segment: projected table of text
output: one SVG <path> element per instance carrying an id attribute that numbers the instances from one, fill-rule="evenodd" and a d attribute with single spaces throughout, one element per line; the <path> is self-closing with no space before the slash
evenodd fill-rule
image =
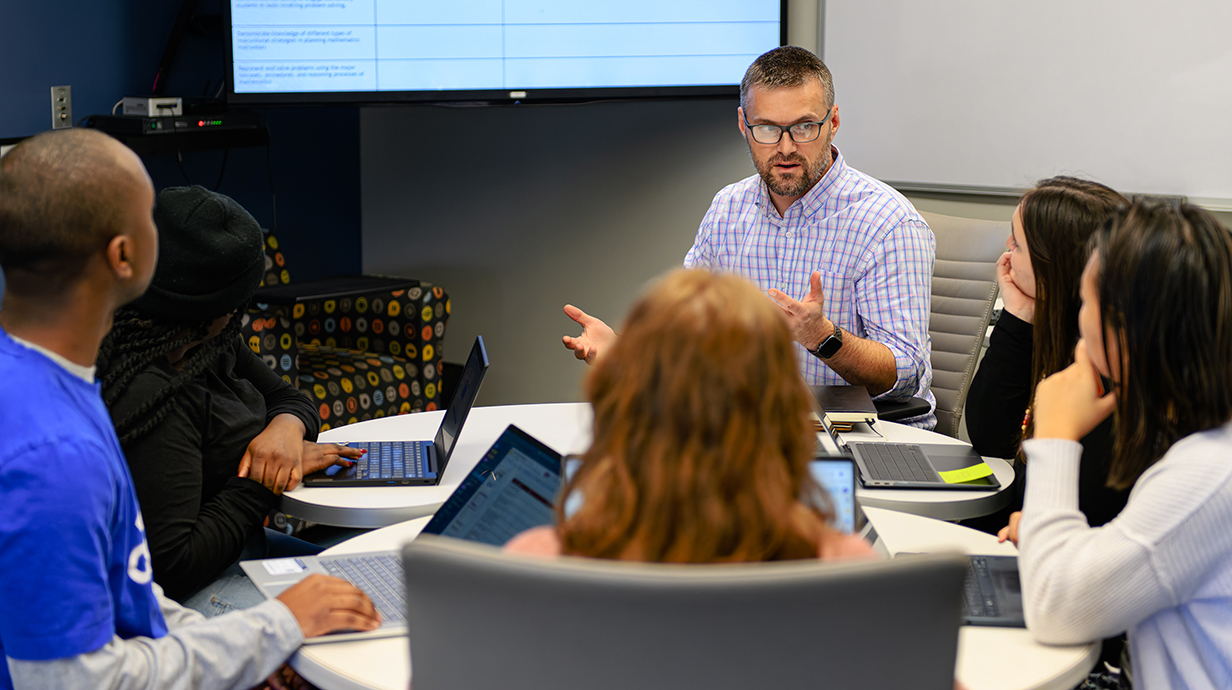
<path id="1" fill-rule="evenodd" d="M 720 85 L 737 83 L 754 57 L 780 44 L 780 0 L 626 0 L 620 3 L 571 0 L 473 0 L 466 2 L 411 0 L 231 0 L 235 92 L 240 93 L 277 93 L 520 89 Z"/>

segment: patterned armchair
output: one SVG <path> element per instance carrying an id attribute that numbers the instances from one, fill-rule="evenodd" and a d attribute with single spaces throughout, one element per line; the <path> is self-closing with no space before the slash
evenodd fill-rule
<path id="1" fill-rule="evenodd" d="M 323 430 L 368 419 L 435 409 L 442 405 L 441 385 L 444 334 L 450 313 L 449 297 L 441 287 L 409 279 L 374 276 L 350 276 L 292 284 L 276 239 L 266 231 L 266 281 L 243 317 L 242 334 L 249 346 L 276 372 L 317 403 Z"/>

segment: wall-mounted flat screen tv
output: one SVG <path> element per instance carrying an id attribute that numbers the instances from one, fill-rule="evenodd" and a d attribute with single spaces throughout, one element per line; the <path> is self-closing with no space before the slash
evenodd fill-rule
<path id="1" fill-rule="evenodd" d="M 261 0 L 228 0 L 230 78 L 227 98 L 232 103 L 259 104 L 327 102 L 369 103 L 431 101 L 539 101 L 620 98 L 732 95 L 750 62 L 759 54 L 785 43 L 787 0 Z"/>

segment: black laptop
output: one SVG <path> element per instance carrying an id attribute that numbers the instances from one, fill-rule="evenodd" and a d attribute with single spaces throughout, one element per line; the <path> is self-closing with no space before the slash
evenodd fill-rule
<path id="1" fill-rule="evenodd" d="M 963 611 L 963 625 L 999 627 L 1026 628 L 1017 556 L 969 555 L 967 573 L 964 584 Z M 900 552 L 894 557 L 905 557 L 921 555 L 917 553 Z"/>
<path id="2" fill-rule="evenodd" d="M 500 547 L 521 532 L 539 526 L 553 524 L 555 520 L 554 503 L 561 488 L 562 456 L 512 423 L 470 473 L 437 511 L 422 533 L 446 536 Z"/>
<path id="3" fill-rule="evenodd" d="M 1026 627 L 1017 556 L 972 555 L 968 557 L 969 567 L 964 590 L 964 623 L 970 625 L 1009 627 Z"/>
<path id="4" fill-rule="evenodd" d="M 332 486 L 348 487 L 372 486 L 436 485 L 440 482 L 459 434 L 473 404 L 489 364 L 483 337 L 478 335 L 458 381 L 457 388 L 447 408 L 434 440 L 351 442 L 343 442 L 348 446 L 368 451 L 350 467 L 336 465 L 305 477 L 302 484 L 313 487 Z"/>

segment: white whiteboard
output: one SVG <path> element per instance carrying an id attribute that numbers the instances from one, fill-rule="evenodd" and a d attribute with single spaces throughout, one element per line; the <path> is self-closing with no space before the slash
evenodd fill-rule
<path id="1" fill-rule="evenodd" d="M 825 0 L 823 57 L 833 72 L 842 125 L 834 141 L 851 165 L 882 180 L 950 188 L 1028 188 L 1041 178 L 1057 174 L 1075 174 L 1100 180 L 1125 193 L 1183 194 L 1213 207 L 1226 207 L 1232 199 L 1232 1 L 1219 0 Z"/>

